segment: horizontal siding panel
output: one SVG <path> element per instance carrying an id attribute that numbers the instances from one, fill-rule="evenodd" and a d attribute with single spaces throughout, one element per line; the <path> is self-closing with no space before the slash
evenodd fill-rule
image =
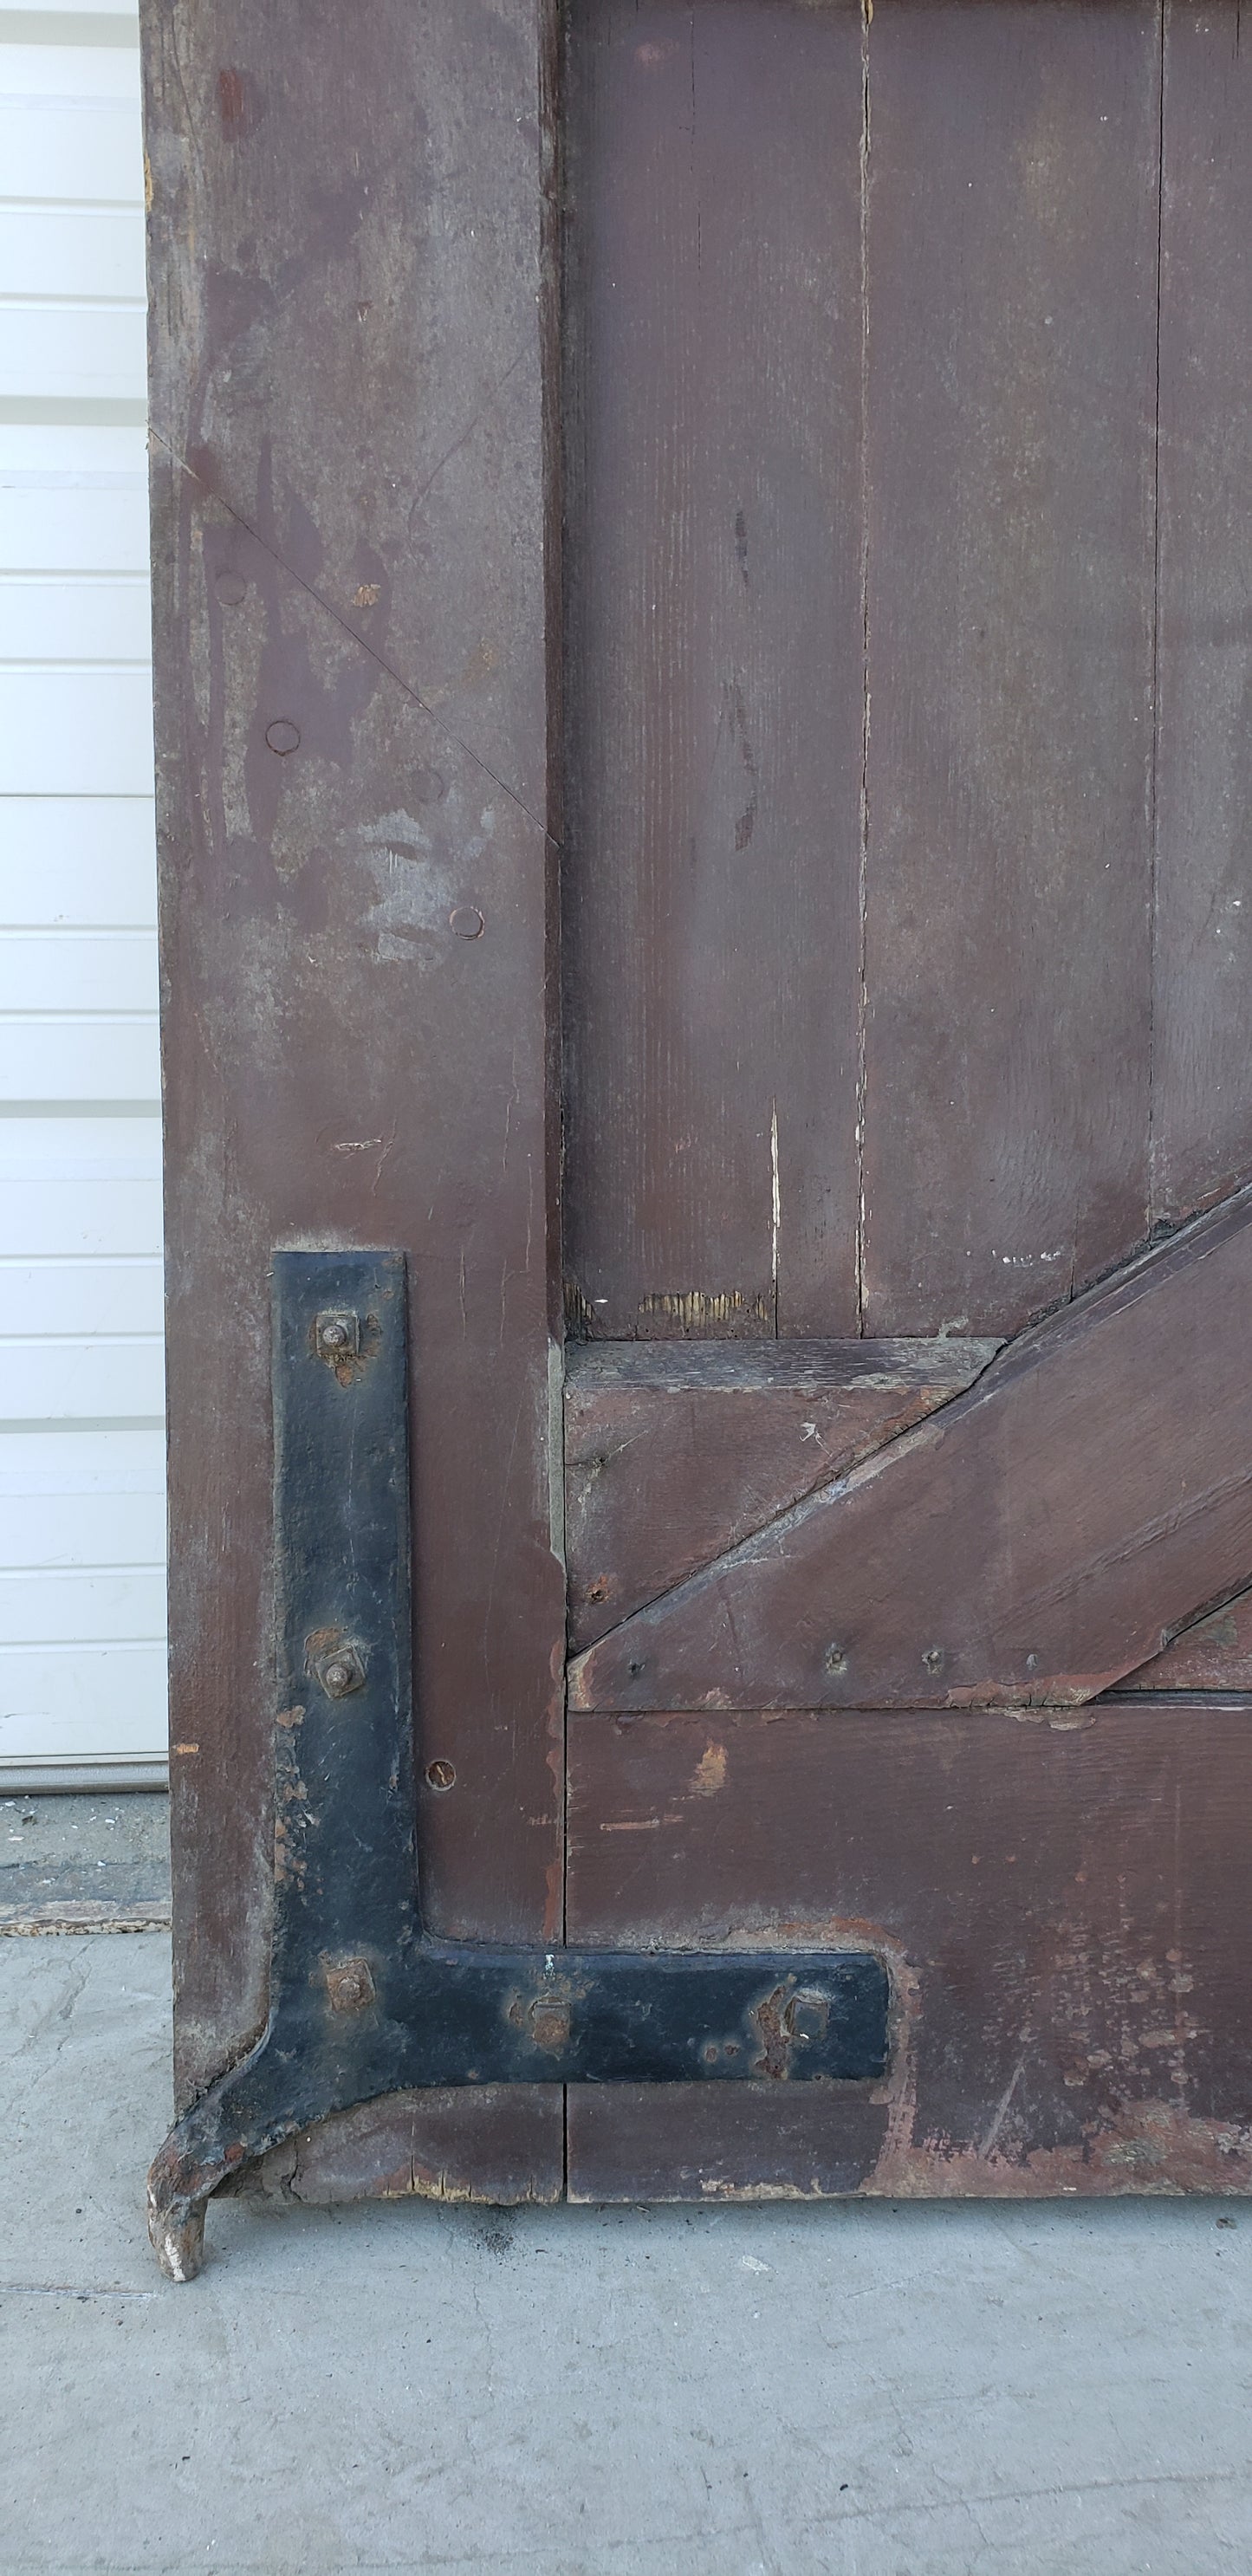
<path id="1" fill-rule="evenodd" d="M 134 39 L 138 43 L 138 10 L 134 0 L 22 0 L 22 13 L 24 17 L 46 16 L 51 20 L 68 14 L 77 19 L 89 16 L 98 16 L 116 22 L 125 19 L 133 23 Z"/>
<path id="2" fill-rule="evenodd" d="M 49 797 L 10 798 L 0 811 L 4 864 L 0 871 L 0 927 L 151 927 L 155 921 L 155 809 L 151 797 L 109 799 Z"/>
<path id="3" fill-rule="evenodd" d="M 18 1495 L 0 1494 L 0 1561 L 11 1570 L 109 1565 L 157 1568 L 164 1582 L 165 1505 L 160 1489 L 151 1493 L 115 1492 Z M 61 1434 L 61 1447 L 70 1445 L 68 1438 Z M 8 1447 L 14 1446 L 13 1435 L 6 1435 Z"/>
<path id="4" fill-rule="evenodd" d="M 11 931 L 0 945 L 0 1012 L 139 1012 L 156 1009 L 158 999 L 156 945 L 153 933 L 138 931 L 67 932 Z"/>
<path id="5" fill-rule="evenodd" d="M 60 1644 L 136 1643 L 162 1645 L 165 1631 L 165 1576 L 161 1563 L 149 1567 L 84 1569 L 76 1572 L 28 1569 L 0 1572 L 0 1650 L 16 1646 L 36 1649 L 55 1639 Z"/>
<path id="6" fill-rule="evenodd" d="M 27 487 L 64 488 L 73 483 L 120 483 L 138 490 L 146 485 L 147 434 L 141 423 L 123 426 L 86 420 L 66 422 L 0 421 L 0 484 L 21 480 Z"/>
<path id="7" fill-rule="evenodd" d="M 130 99 L 73 101 L 53 95 L 53 83 L 39 100 L 9 96 L 16 84 L 4 78 L 0 96 L 0 162 L 5 197 L 14 201 L 142 205 L 142 169 L 136 108 Z M 0 63 L 0 79 L 9 67 Z"/>
<path id="8" fill-rule="evenodd" d="M 86 108 L 123 102 L 128 108 L 133 122 L 137 113 L 140 93 L 139 48 L 89 44 L 70 44 L 11 41 L 0 44 L 0 95 L 27 100 L 66 99 Z"/>
<path id="9" fill-rule="evenodd" d="M 61 1431 L 0 1431 L 0 1501 L 45 1496 L 59 1501 L 73 1495 L 118 1497 L 124 1495 L 159 1497 L 163 1491 L 164 1443 L 160 1426 L 131 1425 L 96 1427 L 70 1436 Z M 92 1549 L 89 1561 L 112 1561 L 110 1553 Z"/>
<path id="10" fill-rule="evenodd" d="M 0 307 L 0 398 L 29 400 L 122 401 L 143 397 L 145 386 L 146 321 L 144 311 L 91 305 L 21 305 L 10 302 Z"/>
<path id="11" fill-rule="evenodd" d="M 163 1344 L 160 1336 L 110 1337 L 97 1333 L 85 1338 L 0 1339 L 0 1408 L 9 1423 L 119 1419 L 129 1415 L 160 1417 L 164 1404 Z"/>
<path id="12" fill-rule="evenodd" d="M 88 578 L 0 575 L 0 661 L 133 662 L 148 666 L 151 645 L 149 590 L 141 576 Z"/>
<path id="13" fill-rule="evenodd" d="M 154 769 L 150 680 L 144 671 L 76 670 L 8 670 L 0 674 L 0 794 L 30 795 L 52 786 L 76 794 L 142 794 L 151 790 Z"/>
<path id="14" fill-rule="evenodd" d="M 94 1101 L 149 1102 L 160 1094 L 159 1031 L 155 1016 L 145 1018 L 81 1020 L 0 1018 L 0 1102 L 57 1102 Z"/>
<path id="15" fill-rule="evenodd" d="M 149 553 L 148 499 L 144 481 L 123 484 L 119 481 L 82 488 L 26 486 L 10 482 L 0 486 L 0 571 L 147 573 Z"/>
<path id="16" fill-rule="evenodd" d="M 3 1182 L 6 1242 L 20 1246 L 25 1256 L 96 1257 L 141 1252 L 158 1253 L 161 1243 L 161 1192 L 156 1179 L 74 1180 L 59 1178 L 10 1179 Z"/>
<path id="17" fill-rule="evenodd" d="M 19 209 L 0 206 L 0 295 L 29 299 L 51 297 L 81 302 L 89 299 L 128 300 L 143 309 L 146 304 L 143 219 L 139 208 L 110 210 Z M 3 78 L 3 59 L 0 51 L 0 83 Z"/>
<path id="18" fill-rule="evenodd" d="M 126 1755 L 162 1759 L 167 1749 L 165 1649 L 156 1643 L 70 1646 L 59 1652 L 16 1648 L 0 1650 L 0 1756 L 4 1760 L 92 1759 Z"/>
<path id="19" fill-rule="evenodd" d="M 44 1178 L 76 1183 L 87 1180 L 157 1180 L 160 1176 L 160 1120 L 154 1109 L 139 1112 L 75 1114 L 70 1110 L 6 1118 L 0 1113 L 0 1187 L 17 1180 Z"/>
<path id="20" fill-rule="evenodd" d="M 163 1275 L 160 1260 L 118 1258 L 108 1261 L 38 1261 L 22 1258 L 0 1259 L 0 1336 L 9 1339 L 33 1336 L 85 1336 L 91 1334 L 161 1334 L 163 1322 Z M 140 1409 L 146 1413 L 161 1409 L 145 1404 Z M 105 1409 L 113 1415 L 120 1409 L 112 1405 Z M 0 1546 L 0 1566 L 5 1556 Z"/>

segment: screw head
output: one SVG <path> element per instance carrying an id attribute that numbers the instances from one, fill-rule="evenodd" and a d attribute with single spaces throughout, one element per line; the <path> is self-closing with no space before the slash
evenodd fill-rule
<path id="1" fill-rule="evenodd" d="M 289 719 L 274 719 L 266 729 L 265 739 L 268 746 L 276 755 L 285 756 L 293 752 L 300 744 L 301 736 L 299 727 Z"/>
<path id="2" fill-rule="evenodd" d="M 434 1759 L 427 1765 L 425 1776 L 430 1787 L 439 1792 L 446 1792 L 454 1786 L 456 1778 L 455 1768 L 451 1762 L 445 1759 Z"/>
<path id="3" fill-rule="evenodd" d="M 341 1322 L 331 1321 L 324 1328 L 322 1339 L 327 1347 L 337 1349 L 347 1347 L 350 1338 L 346 1325 Z"/>
<path id="4" fill-rule="evenodd" d="M 454 908 L 449 917 L 449 924 L 455 935 L 465 939 L 475 939 L 482 935 L 485 927 L 484 916 L 475 905 L 462 905 Z"/>

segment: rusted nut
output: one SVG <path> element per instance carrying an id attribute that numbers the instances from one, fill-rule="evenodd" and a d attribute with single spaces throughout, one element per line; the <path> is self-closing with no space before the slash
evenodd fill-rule
<path id="1" fill-rule="evenodd" d="M 311 1659 L 311 1671 L 328 1697 L 337 1702 L 361 1691 L 366 1679 L 366 1662 L 363 1652 L 354 1641 L 344 1640 L 315 1654 Z"/>
<path id="2" fill-rule="evenodd" d="M 357 1356 L 360 1350 L 360 1318 L 356 1313 L 345 1310 L 324 1312 L 315 1317 L 314 1332 L 315 1349 L 331 1366 Z"/>
<path id="3" fill-rule="evenodd" d="M 800 2045 L 818 2044 L 826 2038 L 829 2021 L 829 2000 L 817 1991 L 800 1990 L 794 1996 L 783 2017 L 785 2026 L 796 2043 Z"/>
<path id="4" fill-rule="evenodd" d="M 541 1998 L 532 2003 L 529 2016 L 531 2035 L 537 2047 L 549 2053 L 556 2054 L 564 2050 L 569 2043 L 571 2027 L 570 2009 L 567 2003 L 557 1998 Z"/>
<path id="5" fill-rule="evenodd" d="M 331 2010 L 337 2014 L 353 2014 L 366 2009 L 375 2001 L 376 1991 L 372 1970 L 364 1958 L 357 1957 L 327 1964 L 325 1971 L 326 1990 Z"/>

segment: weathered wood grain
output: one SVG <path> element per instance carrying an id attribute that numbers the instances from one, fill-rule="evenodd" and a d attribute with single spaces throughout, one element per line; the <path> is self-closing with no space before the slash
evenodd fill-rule
<path id="1" fill-rule="evenodd" d="M 1172 1219 L 1247 1178 L 1252 1168 L 1252 857 L 1247 823 L 1252 797 L 1252 421 L 1247 400 L 1248 349 L 1252 339 L 1252 153 L 1252 50 L 1241 40 L 1238 0 L 1201 8 L 1170 0 L 1165 13 L 1164 180 L 1161 245 L 1159 707 L 1153 1087 L 1153 1214 Z"/>
<path id="2" fill-rule="evenodd" d="M 567 840 L 563 892 L 566 1070 L 566 1262 L 575 1328 L 606 1337 L 857 1332 L 855 1273 L 860 804 L 863 673 L 859 459 L 861 324 L 859 295 L 860 17 L 855 8 L 781 0 L 580 0 L 569 14 L 565 193 L 567 281 Z"/>
<path id="3" fill-rule="evenodd" d="M 868 43 L 867 404 L 869 729 L 867 782 L 864 1330 L 874 1334 L 1012 1330 L 1134 1250 L 1147 1233 L 1156 289 L 1159 177 L 1159 15 L 1153 0 L 1073 8 L 1064 0 L 980 0 L 976 6 L 896 0 L 874 12 Z"/>
<path id="4" fill-rule="evenodd" d="M 1252 1591 L 1244 1591 L 1199 1621 L 1187 1626 L 1161 1653 L 1129 1675 L 1118 1685 L 1120 1693 L 1187 1691 L 1252 1692 Z"/>
<path id="5" fill-rule="evenodd" d="M 1072 1712 L 643 1715 L 575 1718 L 570 1729 L 570 1936 L 595 1942 L 724 1945 L 861 1940 L 889 1959 L 896 1991 L 892 2074 L 883 2088 L 775 2086 L 725 2103 L 609 2086 L 569 2094 L 569 2193 L 574 2199 L 692 2198 L 861 2191 L 892 2196 L 1027 2196 L 1168 2191 L 1247 2192 L 1252 2186 L 1252 1994 L 1234 1927 L 1245 1915 L 1247 1810 L 1252 1793 L 1252 1702 L 1115 1702 Z"/>
<path id="6" fill-rule="evenodd" d="M 272 1246 L 347 1242 L 404 1248 L 413 1289 L 416 1653 L 420 1760 L 451 1763 L 456 1787 L 424 1801 L 421 1872 L 433 1921 L 450 1931 L 539 1941 L 560 1932 L 562 1573 L 551 1539 L 545 1001 L 549 924 L 544 586 L 542 13 L 535 0 L 344 11 L 330 1 L 152 0 L 144 20 L 152 187 L 154 542 L 167 1125 L 178 2092 L 184 2104 L 252 2039 L 265 2015 L 272 1780 L 268 1272 Z"/>
<path id="7" fill-rule="evenodd" d="M 566 1546 L 571 1642 L 580 1648 L 783 1510 L 961 1392 L 995 1355 L 995 1342 L 948 1341 L 568 1345 L 565 1382 Z"/>
<path id="8" fill-rule="evenodd" d="M 591 1647 L 571 1668 L 571 1704 L 580 1709 L 989 1705 L 1086 1701 L 1144 1662 L 1192 1612 L 1245 1582 L 1252 1565 L 1252 1192 L 1247 1192 L 1009 1346 L 966 1396 Z"/>

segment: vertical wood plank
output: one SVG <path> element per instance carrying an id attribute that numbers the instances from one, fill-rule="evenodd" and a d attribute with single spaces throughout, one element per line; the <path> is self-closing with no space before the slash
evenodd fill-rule
<path id="1" fill-rule="evenodd" d="M 1235 1185 L 1252 1171 L 1252 829 L 1252 428 L 1247 385 L 1252 329 L 1252 45 L 1241 41 L 1238 0 L 1198 8 L 1168 0 L 1166 23 L 1160 375 L 1160 570 L 1157 906 L 1153 1096 L 1154 1214 L 1171 1220 Z"/>
<path id="2" fill-rule="evenodd" d="M 1147 1229 L 1159 19 L 1148 0 L 1074 8 L 1059 0 L 942 6 L 883 0 L 869 39 L 868 379 L 869 605 L 865 1331 L 874 1334 L 1010 1330 L 1131 1250 Z"/>
<path id="3" fill-rule="evenodd" d="M 581 0 L 573 12 L 568 69 L 568 796 L 563 921 L 566 956 L 566 1263 L 577 1326 L 600 1336 L 854 1332 L 859 819 L 863 670 L 859 524 L 859 12 L 789 0 Z"/>
<path id="4" fill-rule="evenodd" d="M 541 12 L 537 0 L 342 9 L 328 0 L 152 2 L 146 26 L 153 186 L 155 553 L 167 1104 L 178 2087 L 185 2102 L 254 2035 L 265 2008 L 273 1717 L 266 1314 L 271 1247 L 343 1243 L 404 1249 L 411 1283 L 418 1763 L 452 1763 L 456 1788 L 424 1797 L 422 1875 L 432 1922 L 455 1933 L 537 1940 L 560 1933 L 562 1575 L 551 1537 L 544 1002 L 548 905 L 541 349 Z M 560 2092 L 550 2141 L 559 2176 Z"/>

